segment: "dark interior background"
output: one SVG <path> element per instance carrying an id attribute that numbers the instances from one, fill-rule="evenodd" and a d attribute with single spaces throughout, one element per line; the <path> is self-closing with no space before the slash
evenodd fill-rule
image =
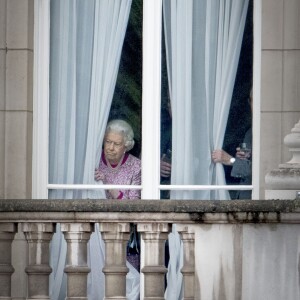
<path id="1" fill-rule="evenodd" d="M 118 76 L 109 119 L 120 118 L 129 122 L 133 127 L 135 134 L 136 145 L 131 151 L 133 155 L 140 156 L 142 136 L 141 138 L 142 80 L 142 22 L 143 0 L 133 0 L 121 58 Z M 247 16 L 240 57 L 229 116 L 224 140 L 223 149 L 232 155 L 235 155 L 235 150 L 237 146 L 243 139 L 245 133 L 252 123 L 251 111 L 248 101 L 252 83 L 253 45 L 253 0 L 250 0 Z M 171 131 L 171 121 L 168 110 L 168 87 L 164 41 L 162 44 L 162 86 L 161 97 L 162 101 L 161 116 L 162 146 L 166 143 L 164 136 L 169 136 Z M 238 182 L 230 175 L 231 167 L 225 167 L 226 180 L 228 184 L 235 184 Z"/>

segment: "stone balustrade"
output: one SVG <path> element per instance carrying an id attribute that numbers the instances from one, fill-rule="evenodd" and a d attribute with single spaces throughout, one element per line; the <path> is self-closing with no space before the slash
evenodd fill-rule
<path id="1" fill-rule="evenodd" d="M 184 300 L 196 299 L 195 262 L 195 239 L 194 230 L 195 226 L 206 224 L 300 224 L 300 200 L 276 201 L 161 201 L 145 201 L 69 200 L 0 200 L 0 299 L 11 300 L 11 276 L 14 271 L 11 259 L 11 245 L 18 228 L 23 232 L 28 244 L 28 263 L 25 270 L 28 276 L 27 291 L 27 299 L 49 299 L 49 276 L 52 271 L 49 262 L 49 244 L 55 231 L 56 226 L 59 222 L 67 244 L 67 256 L 66 265 L 64 270 L 67 275 L 67 299 L 87 299 L 87 276 L 90 270 L 87 261 L 87 244 L 91 234 L 95 229 L 94 223 L 99 223 L 99 229 L 105 244 L 106 254 L 105 265 L 103 269 L 105 276 L 105 299 L 126 299 L 126 275 L 128 271 L 126 264 L 126 244 L 129 237 L 130 223 L 136 223 L 144 243 L 144 259 L 141 270 L 144 275 L 143 294 L 143 299 L 164 299 L 165 286 L 164 279 L 167 270 L 164 264 L 165 249 L 164 245 L 173 224 L 177 224 L 177 230 L 180 234 L 183 246 L 183 267 L 181 271 L 183 275 Z"/>

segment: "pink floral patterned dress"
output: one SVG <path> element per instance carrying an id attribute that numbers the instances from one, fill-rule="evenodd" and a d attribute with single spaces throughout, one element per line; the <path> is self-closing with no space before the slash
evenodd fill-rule
<path id="1" fill-rule="evenodd" d="M 141 161 L 133 155 L 126 153 L 123 158 L 121 165 L 108 165 L 103 151 L 101 157 L 99 166 L 99 170 L 102 172 L 105 177 L 103 181 L 104 184 L 129 185 L 141 185 Z M 119 194 L 118 199 L 140 199 L 141 195 L 140 190 L 127 190 L 119 190 Z M 106 197 L 111 199 L 111 197 L 108 191 L 106 191 Z"/>

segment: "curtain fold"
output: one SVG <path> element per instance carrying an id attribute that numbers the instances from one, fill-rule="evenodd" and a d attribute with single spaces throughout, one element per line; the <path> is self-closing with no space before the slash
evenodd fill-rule
<path id="1" fill-rule="evenodd" d="M 171 184 L 190 185 L 209 185 L 214 184 L 221 185 L 226 184 L 223 166 L 219 164 L 215 165 L 211 163 L 211 151 L 218 148 L 222 148 L 233 90 L 243 35 L 249 0 L 192 0 L 188 1 L 180 0 L 175 1 L 169 0 L 164 0 L 164 22 L 168 75 L 172 109 L 173 127 L 172 151 L 173 159 L 177 163 L 172 165 Z M 228 191 L 171 191 L 171 199 L 230 199 Z"/>
<path id="2" fill-rule="evenodd" d="M 51 29 L 50 104 L 50 135 L 49 158 L 49 182 L 57 184 L 98 184 L 94 179 L 94 169 L 99 163 L 104 133 L 114 92 L 124 38 L 132 0 L 116 0 L 112 1 L 104 0 L 85 0 L 65 1 L 51 0 Z M 102 191 L 82 194 L 75 191 L 50 191 L 50 198 L 84 198 L 89 197 L 106 198 Z"/>
<path id="3" fill-rule="evenodd" d="M 98 183 L 94 179 L 94 169 L 98 166 L 102 148 L 102 143 L 116 83 L 122 48 L 129 16 L 131 4 L 132 0 L 121 1 L 123 0 L 103 1 L 104 0 L 95 2 L 95 18 L 94 35 L 91 83 L 91 93 L 90 112 L 88 122 L 88 129 L 86 147 L 86 153 L 90 154 L 85 157 L 85 161 L 83 179 L 83 183 Z M 105 198 L 104 190 L 98 191 L 89 191 L 83 194 L 83 198 Z"/>
<path id="4" fill-rule="evenodd" d="M 94 179 L 94 169 L 99 165 L 103 139 L 113 96 L 125 34 L 129 16 L 132 0 L 50 0 L 51 24 L 50 74 L 49 153 L 49 182 L 56 184 L 98 184 Z M 102 268 L 104 264 L 104 245 L 97 227 L 92 235 L 88 247 L 88 257 L 91 270 L 88 281 L 89 299 L 102 299 L 104 295 L 104 278 L 102 272 Z M 65 266 L 66 250 L 66 243 L 58 225 L 58 229 L 51 243 L 51 264 L 53 271 L 50 277 L 50 291 L 51 299 L 64 299 L 66 284 L 63 270 Z M 90 191 L 56 190 L 49 192 L 49 197 L 69 199 L 74 198 L 105 198 L 105 191 Z M 128 285 L 132 287 L 127 292 L 127 297 L 131 299 L 138 299 L 139 273 L 129 264 L 130 272 L 127 277 Z"/>

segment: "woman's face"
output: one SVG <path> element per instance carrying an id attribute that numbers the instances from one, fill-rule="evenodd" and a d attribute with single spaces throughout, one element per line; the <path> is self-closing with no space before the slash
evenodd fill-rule
<path id="1" fill-rule="evenodd" d="M 105 135 L 104 140 L 104 153 L 106 158 L 109 162 L 111 164 L 118 164 L 126 150 L 125 144 L 124 142 L 124 138 L 121 134 L 116 132 L 110 131 Z"/>

